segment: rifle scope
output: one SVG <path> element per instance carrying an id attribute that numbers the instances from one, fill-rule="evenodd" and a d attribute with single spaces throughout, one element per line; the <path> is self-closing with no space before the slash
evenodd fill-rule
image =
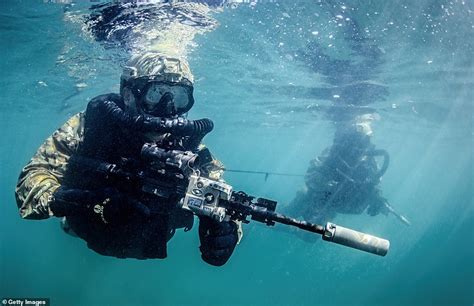
<path id="1" fill-rule="evenodd" d="M 199 164 L 199 159 L 198 154 L 193 153 L 189 151 L 169 150 L 164 149 L 157 146 L 156 144 L 147 143 L 142 147 L 141 154 L 142 158 L 147 161 L 154 162 L 161 162 L 167 165 L 178 168 L 183 171 L 194 167 Z"/>

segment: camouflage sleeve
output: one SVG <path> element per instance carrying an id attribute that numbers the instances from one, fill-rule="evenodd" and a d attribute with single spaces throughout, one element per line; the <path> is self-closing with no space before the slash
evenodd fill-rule
<path id="1" fill-rule="evenodd" d="M 205 177 L 216 180 L 223 180 L 223 174 L 225 170 L 224 164 L 213 156 L 209 150 L 205 145 L 201 144 L 198 148 L 198 154 L 201 161 L 200 170 Z M 238 241 L 239 244 L 243 236 L 243 232 L 242 225 L 240 221 L 234 221 L 237 225 Z"/>
<path id="2" fill-rule="evenodd" d="M 27 219 L 45 219 L 54 216 L 49 206 L 52 195 L 60 185 L 65 172 L 68 160 L 71 155 L 76 149 L 83 136 L 84 122 L 84 113 L 79 113 L 72 117 L 60 128 L 56 131 L 43 143 L 29 162 L 23 169 L 19 177 L 15 191 L 16 201 L 21 217 Z"/>

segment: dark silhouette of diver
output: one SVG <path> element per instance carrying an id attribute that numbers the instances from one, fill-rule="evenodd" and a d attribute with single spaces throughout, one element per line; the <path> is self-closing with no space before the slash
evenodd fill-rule
<path id="1" fill-rule="evenodd" d="M 372 216 L 392 213 L 409 226 L 409 220 L 394 211 L 382 194 L 379 184 L 389 164 L 389 154 L 384 150 L 375 148 L 371 141 L 372 130 L 371 122 L 377 118 L 376 110 L 368 105 L 384 100 L 388 93 L 387 87 L 372 81 L 380 73 L 380 67 L 383 62 L 383 51 L 371 40 L 365 37 L 364 33 L 354 18 L 347 18 L 340 22 L 345 23 L 342 35 L 351 52 L 351 59 L 340 59 L 334 58 L 324 52 L 322 47 L 315 41 L 309 43 L 305 50 L 300 50 L 298 58 L 304 60 L 307 67 L 320 74 L 329 87 L 311 89 L 316 98 L 329 100 L 333 104 L 326 108 L 325 116 L 334 123 L 335 129 L 333 144 L 310 162 L 305 177 L 305 188 L 298 192 L 287 208 L 288 213 L 319 223 L 332 220 L 339 214 L 360 214 L 365 211 Z M 339 12 L 334 12 L 334 5 L 330 4 L 324 7 L 336 18 Z M 384 158 L 380 167 L 377 162 L 378 157 Z"/>

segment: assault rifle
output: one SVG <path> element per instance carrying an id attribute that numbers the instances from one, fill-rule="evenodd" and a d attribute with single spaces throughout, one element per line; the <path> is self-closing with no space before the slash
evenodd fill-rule
<path id="1" fill-rule="evenodd" d="M 138 188 L 144 193 L 152 197 L 174 203 L 183 209 L 190 211 L 199 216 L 207 216 L 219 222 L 233 220 L 249 223 L 250 219 L 271 226 L 278 222 L 284 224 L 322 235 L 323 240 L 332 242 L 378 255 L 385 256 L 389 248 L 389 241 L 384 239 L 349 229 L 329 222 L 324 226 L 289 217 L 276 212 L 277 201 L 261 198 L 256 198 L 241 191 L 235 192 L 231 185 L 221 181 L 202 176 L 199 170 L 199 155 L 190 151 L 164 149 L 155 144 L 147 143 L 142 147 L 140 164 L 144 163 L 146 167 L 139 167 L 129 166 L 137 162 L 125 159 L 120 163 L 114 164 L 78 156 L 71 158 L 71 163 L 79 163 L 82 169 L 87 169 L 108 178 Z"/>

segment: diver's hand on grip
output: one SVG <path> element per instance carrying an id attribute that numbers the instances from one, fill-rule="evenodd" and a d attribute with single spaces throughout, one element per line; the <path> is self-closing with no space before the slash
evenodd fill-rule
<path id="1" fill-rule="evenodd" d="M 203 260 L 208 263 L 215 266 L 221 266 L 225 264 L 232 254 L 238 241 L 237 224 L 232 221 L 227 221 L 219 222 L 211 219 L 211 218 L 202 216 L 200 217 L 199 232 L 199 236 L 201 244 L 200 248 Z"/>
<path id="2" fill-rule="evenodd" d="M 106 188 L 95 190 L 88 190 L 68 188 L 64 186 L 60 186 L 56 191 L 50 206 L 55 216 L 88 215 L 105 224 L 119 224 L 125 222 L 127 218 L 138 215 L 143 216 L 148 216 L 151 212 L 145 205 L 136 200 L 132 199 L 113 188 Z"/>

